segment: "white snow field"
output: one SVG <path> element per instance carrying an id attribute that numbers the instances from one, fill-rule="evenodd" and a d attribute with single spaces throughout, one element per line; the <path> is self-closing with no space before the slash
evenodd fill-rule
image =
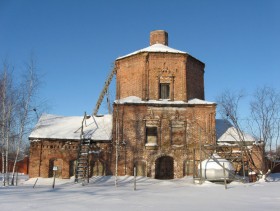
<path id="1" fill-rule="evenodd" d="M 88 210 L 92 210 L 96 211 L 101 210 L 120 210 L 124 211 L 133 210 L 147 211 L 151 210 L 155 211 L 196 210 L 239 210 L 250 210 L 255 211 L 262 210 L 280 210 L 280 174 L 274 174 L 269 178 L 270 182 L 259 181 L 255 183 L 246 183 L 232 182 L 226 191 L 223 185 L 206 182 L 201 185 L 197 184 L 193 184 L 192 178 L 186 177 L 182 179 L 166 180 L 159 180 L 143 177 L 137 177 L 137 186 L 134 192 L 133 177 L 118 177 L 118 188 L 115 187 L 115 177 L 111 176 L 101 177 L 94 177 L 90 179 L 90 183 L 83 186 L 80 184 L 74 184 L 73 179 L 68 180 L 56 179 L 56 184 L 54 189 L 52 188 L 53 178 L 47 179 L 39 178 L 35 188 L 33 188 L 36 178 L 31 179 L 27 181 L 19 181 L 19 186 L 0 187 L 0 211 L 17 210 L 17 211 L 26 210 L 41 210 L 52 211 L 73 210 L 79 211 Z"/>

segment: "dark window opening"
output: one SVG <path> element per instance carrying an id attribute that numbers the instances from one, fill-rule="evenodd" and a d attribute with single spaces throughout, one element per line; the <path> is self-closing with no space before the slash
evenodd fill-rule
<path id="1" fill-rule="evenodd" d="M 160 99 L 170 99 L 170 84 L 168 83 L 161 83 L 160 86 Z"/>
<path id="2" fill-rule="evenodd" d="M 157 145 L 157 127 L 147 127 L 146 130 L 146 144 L 155 145 Z"/>

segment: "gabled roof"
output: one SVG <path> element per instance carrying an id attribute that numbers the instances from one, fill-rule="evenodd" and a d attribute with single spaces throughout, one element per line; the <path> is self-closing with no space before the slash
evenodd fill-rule
<path id="1" fill-rule="evenodd" d="M 172 53 L 187 54 L 187 53 L 182 51 L 171 48 L 168 46 L 161 44 L 156 44 L 152 45 L 148 47 L 141 49 L 121 57 L 117 58 L 117 60 L 125 58 L 130 56 L 135 55 L 139 53 L 146 52 L 163 52 Z"/>
<path id="2" fill-rule="evenodd" d="M 252 136 L 246 133 L 242 133 L 244 140 L 240 140 L 237 129 L 231 125 L 231 124 L 228 120 L 220 119 L 216 119 L 216 134 L 217 142 L 232 142 L 243 141 L 256 142 L 256 139 Z"/>
<path id="3" fill-rule="evenodd" d="M 48 114 L 43 114 L 34 128 L 29 137 L 29 139 L 52 139 L 75 140 L 80 140 L 82 122 L 84 117 L 82 116 L 60 116 Z M 84 126 L 84 138 L 99 141 L 107 141 L 111 140 L 112 132 L 112 115 L 105 115 L 99 117 L 95 116 L 88 119 L 86 119 Z"/>

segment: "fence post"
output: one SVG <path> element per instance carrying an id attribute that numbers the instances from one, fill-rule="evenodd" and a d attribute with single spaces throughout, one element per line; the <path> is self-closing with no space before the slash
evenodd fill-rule
<path id="1" fill-rule="evenodd" d="M 224 181 L 225 189 L 227 189 L 227 183 L 226 179 L 225 166 L 223 162 L 223 169 Z"/>
<path id="2" fill-rule="evenodd" d="M 136 167 L 134 167 L 134 192 L 136 189 Z"/>

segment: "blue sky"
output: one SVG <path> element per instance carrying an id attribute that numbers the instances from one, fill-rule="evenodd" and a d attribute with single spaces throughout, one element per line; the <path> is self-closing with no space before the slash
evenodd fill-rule
<path id="1" fill-rule="evenodd" d="M 22 64 L 29 60 L 31 54 L 35 55 L 37 66 L 43 76 L 43 82 L 40 93 L 41 98 L 47 100 L 50 106 L 48 112 L 60 115 L 83 115 L 84 111 L 91 113 L 113 62 L 118 57 L 148 46 L 150 31 L 158 29 L 166 30 L 169 34 L 169 46 L 189 53 L 206 64 L 205 73 L 205 93 L 207 101 L 215 101 L 216 97 L 225 89 L 235 90 L 243 89 L 248 95 L 258 86 L 268 85 L 280 90 L 279 80 L 280 76 L 280 1 L 276 0 L 165 0 L 143 0 L 139 1 L 123 0 L 91 0 L 0 0 L 0 60 L 6 60 L 15 67 L 15 74 L 22 69 Z M 101 112 L 106 110 L 103 105 Z"/>

